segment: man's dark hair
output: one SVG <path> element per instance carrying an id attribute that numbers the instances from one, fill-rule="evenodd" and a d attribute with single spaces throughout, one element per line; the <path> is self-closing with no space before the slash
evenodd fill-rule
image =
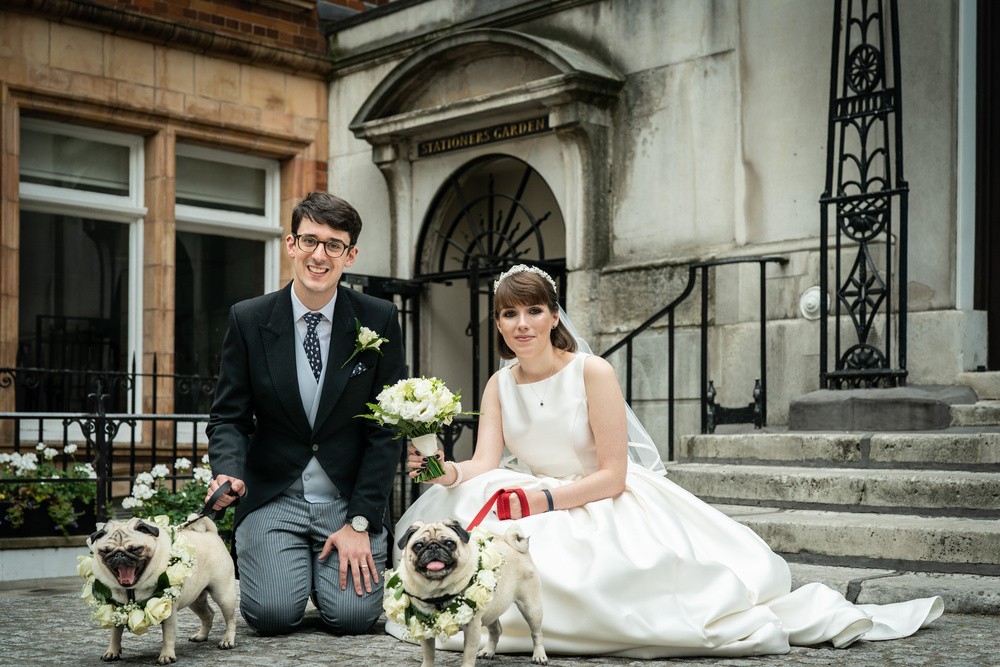
<path id="1" fill-rule="evenodd" d="M 362 228 L 362 222 L 358 213 L 353 206 L 346 201 L 327 192 L 319 191 L 313 191 L 301 200 L 293 209 L 291 221 L 291 234 L 297 234 L 300 223 L 304 216 L 319 224 L 323 224 L 336 230 L 348 232 L 351 246 L 356 244 Z"/>

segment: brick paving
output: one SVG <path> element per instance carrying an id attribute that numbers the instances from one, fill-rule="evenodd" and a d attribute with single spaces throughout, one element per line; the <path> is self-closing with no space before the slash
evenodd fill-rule
<path id="1" fill-rule="evenodd" d="M 948 614 L 910 638 L 885 642 L 859 642 L 846 649 L 835 649 L 828 644 L 805 648 L 797 647 L 784 656 L 639 660 L 625 658 L 549 656 L 553 667 L 660 667 L 666 665 L 701 667 L 748 667 L 845 665 L 878 665 L 938 667 L 1000 667 L 1000 651 L 996 646 L 1000 631 L 1000 617 Z M 316 610 L 308 610 L 304 626 L 296 633 L 280 637 L 258 637 L 239 618 L 236 649 L 224 652 L 215 647 L 223 632 L 219 615 L 208 643 L 194 644 L 183 639 L 197 631 L 198 623 L 192 611 L 181 610 L 177 648 L 178 664 L 190 667 L 307 667 L 335 665 L 349 667 L 419 667 L 420 649 L 385 635 L 381 623 L 368 635 L 347 637 L 331 635 L 321 628 Z M 74 577 L 9 583 L 0 586 L 0 666 L 98 665 L 108 642 L 108 633 L 89 620 L 89 611 L 77 595 L 82 581 Z M 154 664 L 159 653 L 160 631 L 155 628 L 143 636 L 124 635 L 122 666 Z M 507 665 L 530 665 L 530 656 L 506 655 L 478 664 Z M 459 666 L 460 654 L 438 651 L 436 664 L 442 667 Z"/>

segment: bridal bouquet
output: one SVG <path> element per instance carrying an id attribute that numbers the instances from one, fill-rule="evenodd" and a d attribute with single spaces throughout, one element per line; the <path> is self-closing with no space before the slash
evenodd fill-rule
<path id="1" fill-rule="evenodd" d="M 460 394 L 453 394 L 439 378 L 407 378 L 383 389 L 377 396 L 378 404 L 366 403 L 371 413 L 356 416 L 376 421 L 382 426 L 388 425 L 397 432 L 396 438 L 408 436 L 419 452 L 428 458 L 428 467 L 415 478 L 414 482 L 422 482 L 442 476 L 445 472 L 440 462 L 432 456 L 437 450 L 437 434 L 442 426 L 451 424 L 454 417 L 460 414 L 476 414 L 471 412 L 461 412 Z"/>

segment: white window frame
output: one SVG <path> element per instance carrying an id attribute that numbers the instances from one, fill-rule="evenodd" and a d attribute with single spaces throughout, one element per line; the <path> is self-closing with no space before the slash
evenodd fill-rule
<path id="1" fill-rule="evenodd" d="M 175 203 L 176 230 L 205 234 L 264 241 L 265 245 L 264 288 L 265 293 L 277 290 L 280 286 L 280 255 L 284 233 L 280 218 L 280 163 L 276 160 L 178 142 L 176 146 L 176 155 L 250 168 L 265 170 L 265 184 L 264 215 L 214 209 Z"/>
<path id="2" fill-rule="evenodd" d="M 39 119 L 21 118 L 19 128 L 80 138 L 109 144 L 125 146 L 129 149 L 128 196 L 113 195 L 40 184 L 19 182 L 19 209 L 27 211 L 90 218 L 129 225 L 128 259 L 129 263 L 128 290 L 127 356 L 128 364 L 125 372 L 131 372 L 131 360 L 137 360 L 139 374 L 127 399 L 131 405 L 133 394 L 140 399 L 136 404 L 141 404 L 143 382 L 141 364 L 143 356 L 143 282 L 144 266 L 143 249 L 144 219 L 149 210 L 144 206 L 144 139 L 140 136 Z M 45 439 L 62 438 L 62 425 L 47 420 L 43 433 Z M 123 437 L 121 431 L 116 441 Z"/>

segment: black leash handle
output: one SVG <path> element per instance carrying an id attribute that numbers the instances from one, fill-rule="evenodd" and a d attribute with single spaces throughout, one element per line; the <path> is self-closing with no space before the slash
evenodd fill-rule
<path id="1" fill-rule="evenodd" d="M 227 506 L 217 511 L 213 510 L 215 504 L 225 495 L 230 493 L 232 484 L 227 480 L 220 485 L 201 509 L 197 512 L 197 516 L 183 523 L 178 527 L 184 528 L 192 524 L 196 521 L 207 516 L 216 519 L 223 517 L 227 508 Z"/>

